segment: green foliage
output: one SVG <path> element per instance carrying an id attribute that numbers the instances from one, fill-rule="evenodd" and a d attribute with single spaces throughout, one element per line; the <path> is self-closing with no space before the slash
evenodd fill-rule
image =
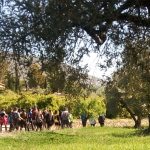
<path id="1" fill-rule="evenodd" d="M 39 101 L 38 99 L 37 105 L 38 107 L 44 109 L 42 108 L 47 108 L 52 110 L 55 111 L 53 110 L 58 110 L 62 107 L 65 106 L 65 97 L 63 96 L 56 96 L 55 94 L 52 94 L 44 96 L 39 96 Z"/>
<path id="2" fill-rule="evenodd" d="M 49 95 L 41 94 L 34 93 L 36 94 L 34 94 L 30 92 L 24 92 L 24 94 L 23 92 L 17 101 L 17 105 L 20 107 L 23 107 L 28 108 L 32 106 L 36 105 L 39 107 L 37 108 L 43 109 L 47 108 L 53 110 L 59 110 L 59 106 L 60 107 L 65 105 L 65 100 L 64 96 L 60 96 L 53 94 L 47 94 Z"/>
<path id="3" fill-rule="evenodd" d="M 46 95 L 44 94 L 40 94 L 36 93 L 34 94 L 31 92 L 23 92 L 19 95 L 11 91 L 6 91 L 0 94 L 0 106 L 3 108 L 7 108 L 7 109 L 14 106 L 26 108 L 29 108 L 37 104 L 38 108 L 43 109 L 47 108 L 53 110 L 53 111 L 56 110 L 62 109 L 67 106 L 69 109 L 69 111 L 74 115 L 72 116 L 78 117 L 80 116 L 82 112 L 86 112 L 89 116 L 97 116 L 102 113 L 105 113 L 105 107 L 104 98 L 102 97 L 97 96 L 96 94 L 92 94 L 87 98 L 85 99 L 80 97 L 77 99 L 74 98 L 70 99 L 66 99 L 66 97 L 62 95 L 50 94 Z"/>
<path id="4" fill-rule="evenodd" d="M 8 71 L 7 75 L 6 76 L 6 81 L 5 85 L 6 83 L 6 88 L 11 90 L 14 91 L 15 91 L 15 79 L 13 75 Z"/>
<path id="5" fill-rule="evenodd" d="M 52 67 L 51 65 L 48 69 L 47 67 L 47 70 L 48 74 L 47 72 L 47 78 L 48 78 L 47 80 L 49 87 L 52 92 L 62 92 L 65 86 L 65 82 L 66 72 L 63 71 L 61 67 L 62 66 L 56 66 L 56 65 Z"/>
<path id="6" fill-rule="evenodd" d="M 116 88 L 108 85 L 107 86 L 105 90 L 106 102 L 106 108 L 107 112 L 106 114 L 108 118 L 124 117 L 129 117 L 124 115 L 127 114 L 127 111 L 123 110 L 125 111 L 123 111 L 122 107 L 119 102 L 118 92 Z"/>
<path id="7" fill-rule="evenodd" d="M 68 66 L 68 69 L 66 73 L 66 79 L 64 91 L 67 95 L 71 96 L 77 99 L 77 97 L 78 97 L 82 96 L 86 89 L 86 93 L 89 89 L 88 90 L 87 78 L 88 80 L 87 72 L 86 68 L 77 67 L 75 68 Z"/>
<path id="8" fill-rule="evenodd" d="M 45 84 L 45 80 L 46 80 L 44 75 L 42 73 L 40 65 L 35 63 L 36 64 L 32 64 L 29 68 L 28 76 L 29 80 L 29 87 L 32 88 L 36 88 L 37 86 L 41 86 L 39 87 L 44 88 Z"/>
<path id="9" fill-rule="evenodd" d="M 72 63 L 80 61 L 84 54 L 89 54 L 91 51 L 91 44 L 93 45 L 92 51 L 99 50 L 99 45 L 101 45 L 110 38 L 107 38 L 107 35 L 117 43 L 124 43 L 124 38 L 127 37 L 134 38 L 135 34 L 139 35 L 144 34 L 149 35 L 149 30 L 150 25 L 149 18 L 149 0 L 140 0 L 135 2 L 127 1 L 129 0 L 119 1 L 115 0 L 110 2 L 105 0 L 95 1 L 89 1 L 87 0 L 79 2 L 77 1 L 63 1 L 59 0 L 56 2 L 55 0 L 45 1 L 40 0 L 33 2 L 30 0 L 22 1 L 18 2 L 18 0 L 6 0 L 5 4 L 9 11 L 3 11 L 2 16 L 0 22 L 2 22 L 1 29 L 1 46 L 5 52 L 5 50 L 11 50 L 16 51 L 16 54 L 26 54 L 27 56 L 30 54 L 40 55 L 41 58 L 48 58 L 51 60 L 59 63 L 65 61 L 63 60 L 68 60 Z M 106 49 L 103 53 L 110 56 L 112 55 L 112 50 L 110 54 Z M 83 47 L 79 48 L 80 39 L 81 40 Z M 145 27 L 148 28 L 145 33 Z M 77 59 L 73 60 L 74 56 Z M 86 38 L 88 34 L 90 37 Z M 140 11 L 142 8 L 142 14 Z M 145 37 L 148 38 L 149 36 Z"/>
<path id="10" fill-rule="evenodd" d="M 91 94 L 89 97 L 84 99 L 85 98 L 81 98 L 76 101 L 76 103 L 74 103 L 74 112 L 75 116 L 79 116 L 83 113 L 86 113 L 89 117 L 92 116 L 98 116 L 99 114 L 106 113 L 106 109 L 104 101 L 104 98 L 102 97 L 100 97 L 94 94 Z"/>
<path id="11" fill-rule="evenodd" d="M 123 54 L 123 66 L 115 73 L 114 74 L 111 82 L 107 86 L 106 92 L 107 108 L 109 115 L 112 114 L 115 116 L 119 114 L 123 114 L 122 110 L 120 108 L 120 104 L 119 100 L 121 99 L 125 102 L 128 107 L 128 112 L 130 109 L 132 113 L 140 118 L 143 117 L 147 117 L 150 111 L 149 102 L 150 92 L 150 71 L 149 73 L 150 68 L 149 53 L 147 50 L 147 43 L 149 43 L 149 39 L 146 38 L 143 42 L 143 38 L 136 38 L 131 42 L 128 38 L 125 44 L 125 46 Z M 118 94 L 120 95 L 118 98 Z M 127 114 L 126 112 L 125 115 Z"/>
<path id="12" fill-rule="evenodd" d="M 0 108 L 10 108 L 12 106 L 16 105 L 16 102 L 19 97 L 19 95 L 9 90 L 5 91 L 0 93 Z"/>
<path id="13" fill-rule="evenodd" d="M 2 54 L 1 52 L 0 54 L 0 82 L 5 83 L 7 72 L 8 74 L 8 62 L 5 60 L 3 55 Z"/>
<path id="14" fill-rule="evenodd" d="M 58 110 L 60 106 L 65 106 L 65 100 L 64 96 L 58 96 L 54 94 L 45 95 L 43 94 L 32 94 L 32 92 L 24 92 L 19 95 L 11 91 L 7 91 L 1 93 L 0 96 L 0 106 L 1 108 L 5 108 L 7 109 L 14 106 L 26 108 L 28 108 L 32 106 L 36 105 L 40 108 L 45 109 L 43 108 L 48 108 L 54 110 Z"/>
<path id="15" fill-rule="evenodd" d="M 26 93 L 22 93 L 18 99 L 16 101 L 16 105 L 19 107 L 28 108 L 32 106 L 36 105 L 37 101 L 37 97 L 36 94 L 32 94 L 28 92 L 24 92 Z"/>

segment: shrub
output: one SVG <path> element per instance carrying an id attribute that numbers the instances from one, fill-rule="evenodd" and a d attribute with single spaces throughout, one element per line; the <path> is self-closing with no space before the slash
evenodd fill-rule
<path id="1" fill-rule="evenodd" d="M 91 95 L 87 98 L 83 99 L 83 98 L 78 99 L 75 104 L 73 112 L 75 116 L 80 116 L 83 112 L 87 114 L 88 114 L 89 118 L 91 116 L 93 116 L 97 117 L 99 114 L 107 112 L 106 111 L 106 106 L 105 108 L 104 98 L 102 97 L 100 97 L 96 95 L 91 94 L 93 95 Z"/>
<path id="2" fill-rule="evenodd" d="M 49 95 L 34 93 L 34 94 L 31 92 L 23 92 L 19 95 L 11 91 L 6 91 L 0 94 L 0 106 L 3 108 L 9 109 L 11 107 L 16 106 L 20 108 L 29 108 L 35 105 L 36 105 L 41 109 L 45 109 L 45 108 L 53 110 L 51 111 L 58 110 L 63 110 L 61 109 L 67 106 L 68 107 L 70 112 L 72 113 L 74 117 L 79 117 L 83 111 L 84 112 L 86 113 L 90 116 L 96 116 L 100 114 L 105 112 L 105 107 L 104 98 L 96 95 L 97 94 L 93 94 L 91 95 L 87 98 L 81 98 L 81 97 L 77 99 L 73 98 L 69 99 L 66 99 L 65 96 L 53 94 L 47 94 Z"/>

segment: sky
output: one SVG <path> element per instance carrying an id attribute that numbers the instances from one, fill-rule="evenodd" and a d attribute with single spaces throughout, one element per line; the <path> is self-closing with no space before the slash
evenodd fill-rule
<path id="1" fill-rule="evenodd" d="M 89 75 L 97 77 L 101 79 L 106 79 L 106 76 L 109 77 L 111 77 L 112 73 L 118 69 L 115 67 L 115 63 L 114 61 L 114 66 L 110 67 L 112 68 L 107 69 L 107 71 L 102 70 L 98 65 L 99 64 L 106 64 L 106 56 L 101 57 L 101 58 L 96 55 L 99 55 L 95 52 L 94 51 L 96 44 L 95 46 L 93 39 L 92 41 L 91 37 L 86 33 L 85 32 L 83 38 L 79 38 L 76 44 L 76 52 L 78 52 L 78 50 L 83 48 L 88 48 L 90 52 L 89 52 L 87 56 L 86 53 L 83 57 L 81 62 L 80 63 L 81 67 L 83 64 L 83 66 L 87 64 L 88 64 L 88 68 L 87 68 L 89 71 Z M 109 39 L 101 45 L 99 50 L 100 50 L 99 52 L 106 48 L 108 48 L 104 46 L 109 46 L 109 51 L 113 53 L 115 51 L 121 50 L 122 52 L 122 48 L 121 47 L 116 49 L 116 48 L 110 40 Z"/>
<path id="2" fill-rule="evenodd" d="M 100 58 L 102 59 L 98 58 L 98 57 L 96 53 L 90 53 L 89 56 L 85 56 L 84 55 L 83 60 L 81 64 L 83 65 L 88 64 L 88 68 L 89 72 L 88 74 L 99 78 L 102 79 L 106 78 L 103 76 L 107 76 L 111 77 L 112 73 L 117 69 L 114 67 L 109 68 L 106 72 L 100 69 L 100 67 L 98 67 L 98 63 L 100 63 L 104 62 L 104 59 L 106 58 Z"/>

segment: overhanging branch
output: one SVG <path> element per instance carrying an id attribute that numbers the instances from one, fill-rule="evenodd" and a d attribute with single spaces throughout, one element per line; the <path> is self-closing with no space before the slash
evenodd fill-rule
<path id="1" fill-rule="evenodd" d="M 150 6 L 150 0 L 125 0 L 127 1 L 123 4 L 122 4 L 118 10 L 119 13 L 131 7 L 140 7 L 138 8 L 142 7 L 146 7 L 149 8 Z"/>
<path id="2" fill-rule="evenodd" d="M 150 19 L 146 19 L 136 16 L 130 15 L 127 13 L 123 13 L 125 14 L 120 14 L 117 18 L 117 22 L 118 20 L 127 21 L 133 23 L 138 26 L 141 26 L 150 27 Z"/>

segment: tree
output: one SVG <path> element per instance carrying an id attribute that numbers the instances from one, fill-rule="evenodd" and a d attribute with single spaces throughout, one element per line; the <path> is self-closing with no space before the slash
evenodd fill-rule
<path id="1" fill-rule="evenodd" d="M 8 71 L 8 67 L 7 60 L 3 58 L 5 57 L 1 52 L 0 57 L 0 69 L 1 67 L 0 72 L 0 83 L 5 83 L 6 76 Z"/>
<path id="2" fill-rule="evenodd" d="M 150 101 L 150 97 L 149 93 L 150 89 L 150 79 L 149 81 L 150 75 L 149 69 L 150 71 L 150 63 L 149 58 L 150 55 L 149 50 L 147 45 L 149 42 L 149 38 L 142 38 L 144 39 L 139 39 L 137 43 L 136 41 L 134 45 L 133 46 L 133 41 L 131 44 L 129 41 L 127 42 L 126 47 L 124 54 L 125 65 L 129 72 L 131 72 L 127 74 L 131 74 L 131 81 L 130 82 L 133 86 L 130 85 L 130 90 L 132 87 L 132 94 L 134 99 L 139 101 L 137 101 L 135 102 L 137 107 L 135 107 L 138 114 L 141 114 L 141 116 L 145 116 L 149 118 L 149 114 L 150 110 L 149 105 Z M 130 56 L 129 58 L 129 54 L 130 52 Z M 135 82 L 134 84 L 132 83 Z M 132 48 L 132 52 L 131 50 Z"/>
<path id="3" fill-rule="evenodd" d="M 119 101 L 117 95 L 116 88 L 111 86 L 112 85 L 107 84 L 105 91 L 106 99 L 106 116 L 109 118 L 115 118 L 119 116 L 120 117 L 122 117 L 122 115 L 121 115 L 123 111 L 121 105 L 120 106 Z"/>
<path id="4" fill-rule="evenodd" d="M 5 85 L 6 83 L 6 88 L 8 89 L 12 89 L 10 90 L 15 91 L 15 79 L 11 72 L 9 70 L 6 77 L 6 81 Z"/>
<path id="5" fill-rule="evenodd" d="M 86 68 L 82 69 L 81 67 L 74 68 L 70 66 L 68 66 L 66 72 L 67 76 L 66 74 L 66 81 L 64 89 L 65 93 L 69 95 L 75 97 L 73 98 L 81 96 L 83 91 L 83 89 L 88 89 L 88 85 L 87 81 L 88 79 L 87 72 Z"/>
<path id="6" fill-rule="evenodd" d="M 123 57 L 123 67 L 119 70 L 118 70 L 114 76 L 112 83 L 113 87 L 112 88 L 108 93 L 110 93 L 115 87 L 115 91 L 117 91 L 110 95 L 114 95 L 116 100 L 119 103 L 128 111 L 135 122 L 135 127 L 140 127 L 141 125 L 141 118 L 144 117 L 148 117 L 149 115 L 149 88 L 150 90 L 149 83 L 149 53 L 145 52 L 147 51 L 146 45 L 143 41 L 142 39 L 138 41 L 138 43 L 133 44 L 133 41 L 131 44 L 130 42 L 126 43 L 126 45 Z M 136 116 L 138 117 L 136 119 L 135 115 Z"/>
<path id="7" fill-rule="evenodd" d="M 134 37 L 138 34 L 144 34 L 145 29 L 149 34 L 150 21 L 149 17 L 150 11 L 150 4 L 149 0 L 112 0 L 114 1 L 106 0 L 92 0 L 94 1 L 85 0 L 81 1 L 77 0 L 73 1 L 65 0 L 64 1 L 58 0 L 53 0 L 49 1 L 43 0 L 35 0 L 34 2 L 30 0 L 22 1 L 18 0 L 13 0 L 9 6 L 9 0 L 8 2 L 9 13 L 2 15 L 1 20 L 2 24 L 6 20 L 6 23 L 1 25 L 1 28 L 5 27 L 11 21 L 15 22 L 9 26 L 10 29 L 16 27 L 22 32 L 18 33 L 20 35 L 20 41 L 22 38 L 22 47 L 24 44 L 24 51 L 29 52 L 34 52 L 33 47 L 38 46 L 37 51 L 45 57 L 58 56 L 59 58 L 63 56 L 58 54 L 63 54 L 66 59 L 70 60 L 71 56 L 76 53 L 78 56 L 75 61 L 80 61 L 84 54 L 88 54 L 92 50 L 99 50 L 99 45 L 101 45 L 109 38 L 113 40 L 116 44 L 124 42 L 124 37 Z M 81 39 L 84 39 L 84 45 L 82 49 L 78 48 L 78 44 Z M 89 49 L 89 44 L 86 43 L 89 42 L 97 43 L 98 47 L 93 44 L 93 48 Z M 64 51 L 60 51 L 61 47 L 65 48 Z M 103 52 L 107 55 L 107 50 Z M 7 32 L 2 37 L 6 36 Z M 60 48 L 59 51 L 55 50 L 59 48 Z M 89 36 L 87 39 L 87 34 Z"/>
<path id="8" fill-rule="evenodd" d="M 53 67 L 53 71 L 52 69 L 50 70 L 48 70 L 48 75 L 47 73 L 48 80 L 47 78 L 49 86 L 49 87 L 52 92 L 58 92 L 62 93 L 64 89 L 66 80 L 65 79 L 66 73 L 61 69 L 63 68 L 59 67 L 57 69 L 56 65 L 54 69 Z"/>
<path id="9" fill-rule="evenodd" d="M 28 75 L 26 76 L 28 76 L 28 80 L 29 88 L 37 88 L 38 86 L 42 88 L 47 88 L 45 86 L 45 82 L 46 78 L 43 74 L 43 73 L 40 68 L 41 68 L 39 64 L 35 63 L 33 64 L 29 67 Z"/>
<path id="10" fill-rule="evenodd" d="M 124 93 L 124 91 L 121 91 L 118 86 L 118 83 L 116 83 L 112 82 L 112 83 L 109 84 L 111 85 L 107 85 L 106 95 L 107 95 L 106 99 L 107 103 L 107 116 L 110 117 L 116 117 L 116 115 L 120 114 L 124 111 L 121 108 L 125 108 L 128 113 L 129 113 L 131 117 L 134 121 L 135 123 L 134 127 L 137 128 L 141 127 L 141 114 L 143 113 L 140 109 L 140 107 L 143 105 L 138 105 L 137 100 L 135 98 L 131 98 L 129 97 L 133 94 L 129 93 Z M 137 119 L 136 117 L 137 115 Z M 120 109 L 119 107 L 120 106 Z"/>

